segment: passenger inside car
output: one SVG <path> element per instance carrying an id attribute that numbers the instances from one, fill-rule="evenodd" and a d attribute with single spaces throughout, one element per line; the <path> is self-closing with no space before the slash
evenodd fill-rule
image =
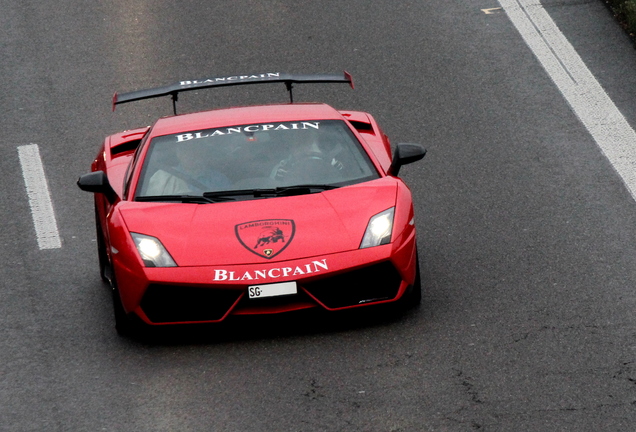
<path id="1" fill-rule="evenodd" d="M 188 194 L 199 195 L 204 192 L 228 189 L 232 184 L 225 175 L 210 166 L 210 159 L 205 157 L 205 152 L 198 143 L 186 142 L 174 145 L 174 159 L 177 163 L 175 165 L 163 164 L 153 173 L 143 194 L 150 196 L 161 195 L 179 195 Z"/>

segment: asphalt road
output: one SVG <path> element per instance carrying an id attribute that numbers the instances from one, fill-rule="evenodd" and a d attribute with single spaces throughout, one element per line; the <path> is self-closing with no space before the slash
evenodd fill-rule
<path id="1" fill-rule="evenodd" d="M 497 0 L 443 2 L 426 0 L 218 1 L 108 0 L 97 2 L 0 0 L 0 107 L 1 220 L 0 249 L 0 431 L 362 431 L 632 431 L 636 420 L 636 203 L 615 170 L 520 35 Z M 343 86 L 296 86 L 295 100 L 324 101 L 336 107 L 372 112 L 394 142 L 420 142 L 428 148 L 426 160 L 401 171 L 414 192 L 425 293 L 422 307 L 401 317 L 282 317 L 167 334 L 163 341 L 144 342 L 116 336 L 109 293 L 98 276 L 91 196 L 76 188 L 76 178 L 87 171 L 104 135 L 147 124 L 172 110 L 168 99 L 138 102 L 109 111 L 112 92 L 154 87 L 188 79 L 277 70 L 297 73 L 336 72 L 345 69 L 355 77 L 356 90 Z M 544 0 L 545 8 L 629 123 L 636 128 L 636 50 L 599 0 Z M 39 249 L 17 148 L 37 143 L 50 191 L 61 248 Z M 283 85 L 222 89 L 181 96 L 180 111 L 287 100 Z"/>

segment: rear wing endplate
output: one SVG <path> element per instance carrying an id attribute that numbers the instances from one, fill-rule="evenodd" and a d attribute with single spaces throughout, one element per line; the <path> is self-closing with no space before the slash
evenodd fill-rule
<path id="1" fill-rule="evenodd" d="M 176 115 L 176 102 L 178 99 L 178 93 L 186 91 L 215 87 L 284 82 L 289 93 L 291 103 L 293 103 L 293 96 L 292 89 L 294 83 L 349 83 L 352 89 L 354 86 L 352 76 L 345 71 L 341 74 L 296 75 L 278 72 L 208 78 L 197 80 L 182 81 L 172 85 L 156 88 L 136 91 L 119 94 L 115 92 L 112 102 L 112 109 L 115 110 L 116 105 L 129 102 L 170 95 L 172 97 L 174 114 Z"/>

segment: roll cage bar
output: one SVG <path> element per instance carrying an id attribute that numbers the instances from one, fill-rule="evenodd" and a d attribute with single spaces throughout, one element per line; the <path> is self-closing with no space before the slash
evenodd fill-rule
<path id="1" fill-rule="evenodd" d="M 349 83 L 352 89 L 354 86 L 352 76 L 345 71 L 341 74 L 327 74 L 299 75 L 277 72 L 207 78 L 206 79 L 181 81 L 175 84 L 157 88 L 136 91 L 119 94 L 116 92 L 113 97 L 112 104 L 112 110 L 115 111 L 116 105 L 129 102 L 170 95 L 172 100 L 174 114 L 177 115 L 176 106 L 178 99 L 178 93 L 186 91 L 215 87 L 283 82 L 285 84 L 290 96 L 290 102 L 293 103 L 293 84 L 298 83 Z"/>

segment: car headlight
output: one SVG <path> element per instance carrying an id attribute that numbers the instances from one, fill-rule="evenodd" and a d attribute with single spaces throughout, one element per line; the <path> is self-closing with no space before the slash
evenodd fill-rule
<path id="1" fill-rule="evenodd" d="M 360 248 L 364 248 L 387 244 L 391 241 L 391 237 L 393 225 L 393 221 L 395 208 L 393 207 L 371 217 L 361 243 Z"/>
<path id="2" fill-rule="evenodd" d="M 138 251 L 146 267 L 173 267 L 178 266 L 162 244 L 157 238 L 137 233 L 130 233 L 134 241 Z"/>

